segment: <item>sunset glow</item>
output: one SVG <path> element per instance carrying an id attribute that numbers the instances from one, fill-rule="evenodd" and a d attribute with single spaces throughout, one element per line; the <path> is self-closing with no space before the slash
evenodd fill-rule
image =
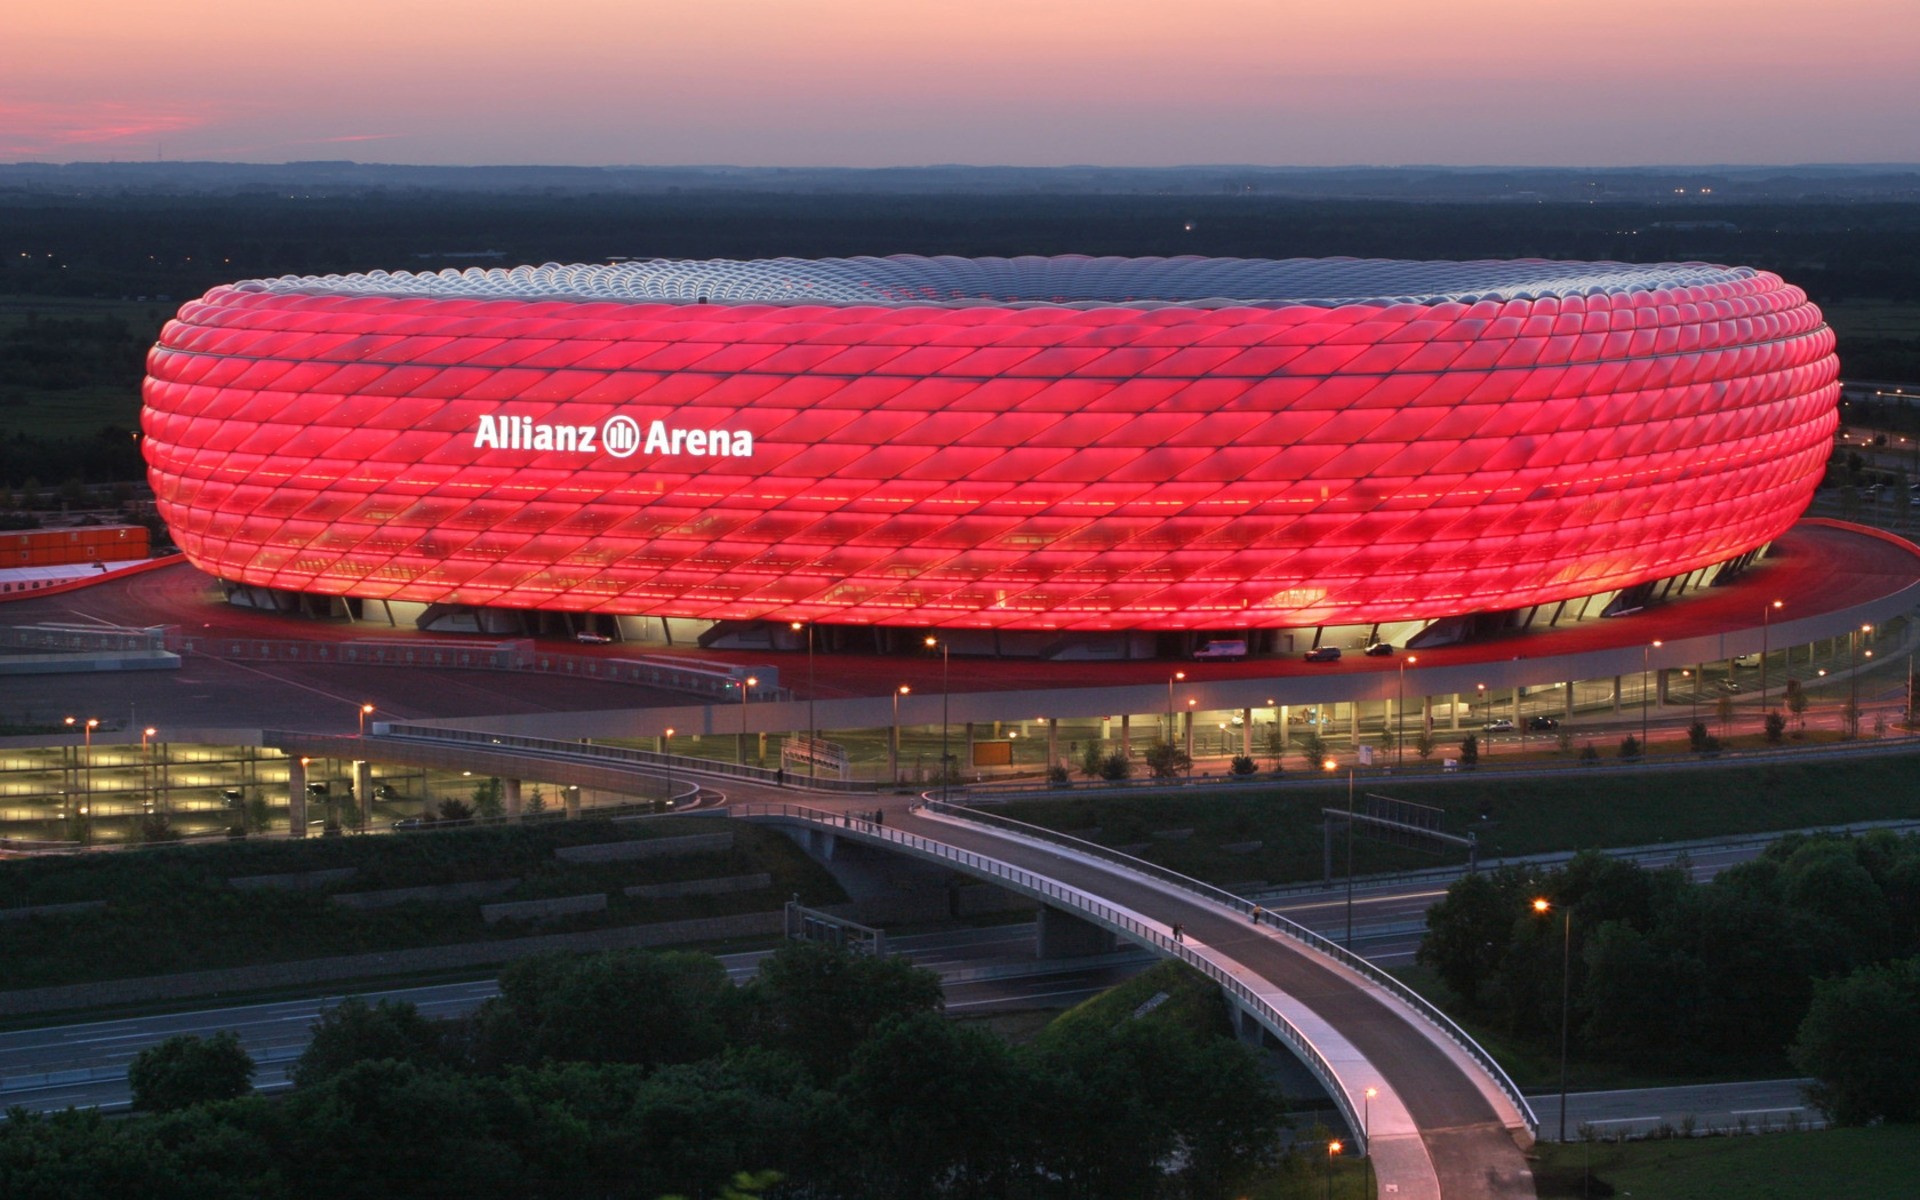
<path id="1" fill-rule="evenodd" d="M 1616 164 L 1658 162 L 1902 161 L 1920 159 L 1920 73 L 1912 70 L 1920 7 L 1909 0 L 1838 0 L 1815 9 L 1781 0 L 1621 0 L 1584 6 L 1477 0 L 1457 4 L 1283 5 L 1270 0 L 982 2 L 719 0 L 688 6 L 589 0 L 537 8 L 509 2 L 298 5 L 193 0 L 181 5 L 110 3 L 39 7 L 11 15 L 0 55 L 0 154 L 12 159 L 149 158 L 267 161 L 334 156 L 422 163 L 689 163 L 895 165 L 937 162 L 1152 165 L 1199 162 Z"/>

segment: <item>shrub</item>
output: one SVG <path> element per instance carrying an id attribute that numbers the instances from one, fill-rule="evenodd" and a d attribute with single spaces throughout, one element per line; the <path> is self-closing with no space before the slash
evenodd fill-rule
<path id="1" fill-rule="evenodd" d="M 1065 786 L 1070 782 L 1069 771 L 1063 766 L 1056 764 L 1048 768 L 1047 777 L 1049 784 L 1056 787 Z"/>
<path id="2" fill-rule="evenodd" d="M 1620 742 L 1618 754 L 1622 760 L 1634 760 L 1642 757 L 1644 748 L 1640 740 L 1632 735 L 1628 735 Z"/>
<path id="3" fill-rule="evenodd" d="M 1123 753 L 1115 752 L 1102 760 L 1099 774 L 1102 779 L 1109 781 L 1123 781 L 1130 777 L 1132 770 L 1131 763 Z"/>
<path id="4" fill-rule="evenodd" d="M 1587 742 L 1582 747 L 1578 756 L 1580 762 L 1584 765 L 1593 765 L 1599 761 L 1600 756 L 1593 742 Z"/>
<path id="5" fill-rule="evenodd" d="M 1233 757 L 1230 766 L 1230 771 L 1232 775 L 1243 778 L 1250 777 L 1256 773 L 1257 767 L 1252 757 L 1242 755 Z"/>
<path id="6" fill-rule="evenodd" d="M 233 1031 L 224 1031 L 204 1039 L 194 1035 L 176 1035 L 136 1055 L 127 1069 L 133 1108 L 153 1112 L 170 1112 L 200 1104 L 237 1098 L 250 1092 L 256 1067 Z"/>
<path id="7" fill-rule="evenodd" d="M 1764 721 L 1764 737 L 1766 742 L 1771 745 L 1778 745 L 1783 742 L 1786 729 L 1786 720 L 1779 712 L 1769 711 L 1766 715 Z"/>
<path id="8" fill-rule="evenodd" d="M 1459 755 L 1459 762 L 1462 767 L 1471 769 L 1476 765 L 1479 755 L 1479 750 L 1477 736 L 1469 733 L 1460 744 Z"/>
<path id="9" fill-rule="evenodd" d="M 1697 753 L 1706 751 L 1713 738 L 1704 722 L 1695 721 L 1688 728 L 1687 733 L 1691 750 Z"/>

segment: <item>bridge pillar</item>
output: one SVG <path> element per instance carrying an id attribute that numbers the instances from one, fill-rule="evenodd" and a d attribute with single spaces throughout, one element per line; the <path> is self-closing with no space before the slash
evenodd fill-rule
<path id="1" fill-rule="evenodd" d="M 306 837 L 306 815 L 307 783 L 306 760 L 291 756 L 288 760 L 288 772 L 290 837 Z"/>
<path id="2" fill-rule="evenodd" d="M 1081 957 L 1111 952 L 1116 946 L 1115 935 L 1101 927 L 1072 914 L 1043 905 L 1038 912 L 1035 937 L 1036 957 L 1042 959 Z"/>
<path id="3" fill-rule="evenodd" d="M 502 782 L 502 798 L 505 815 L 508 821 L 517 823 L 521 821 L 523 816 L 522 780 L 515 778 L 504 778 Z"/>
<path id="4" fill-rule="evenodd" d="M 352 781 L 354 796 L 360 819 L 360 828 L 364 830 L 371 826 L 373 792 L 374 788 L 371 763 L 365 760 L 355 760 L 352 764 Z"/>

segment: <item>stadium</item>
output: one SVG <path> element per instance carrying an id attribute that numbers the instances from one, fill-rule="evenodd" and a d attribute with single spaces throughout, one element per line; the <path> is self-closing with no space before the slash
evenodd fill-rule
<path id="1" fill-rule="evenodd" d="M 1762 270 L 1699 264 L 1071 258 L 892 258 L 648 263 L 266 279 L 220 287 L 183 308 L 149 356 L 143 443 L 160 512 L 190 560 L 242 603 L 501 631 L 582 620 L 637 641 L 679 622 L 733 635 L 790 624 L 1001 632 L 1037 647 L 1069 634 L 1248 638 L 1256 652 L 1294 648 L 1292 631 L 1363 630 L 1366 638 L 1456 640 L 1487 619 L 1553 622 L 1636 608 L 1651 592 L 1696 589 L 1741 569 L 1796 522 L 1821 479 L 1838 420 L 1834 338 L 1804 293 Z"/>

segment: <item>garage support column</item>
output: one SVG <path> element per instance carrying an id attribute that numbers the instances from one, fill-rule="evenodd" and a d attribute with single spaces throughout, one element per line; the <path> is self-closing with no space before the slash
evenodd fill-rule
<path id="1" fill-rule="evenodd" d="M 581 792 L 578 786 L 569 786 L 564 791 L 566 816 L 567 820 L 579 820 L 581 812 Z"/>
<path id="2" fill-rule="evenodd" d="M 372 821 L 372 805 L 374 788 L 371 763 L 365 760 L 355 760 L 352 764 L 352 782 L 354 797 L 359 813 L 359 825 L 362 830 L 370 829 Z"/>
<path id="3" fill-rule="evenodd" d="M 1666 706 L 1669 702 L 1669 673 L 1668 669 L 1663 668 L 1656 671 L 1656 685 L 1655 706 Z"/>
<path id="4" fill-rule="evenodd" d="M 516 778 L 507 778 L 502 780 L 502 797 L 505 816 L 509 822 L 517 823 L 522 820 L 523 810 L 522 781 Z"/>
<path id="5" fill-rule="evenodd" d="M 1575 697 L 1574 682 L 1570 680 L 1563 683 L 1564 698 L 1564 708 L 1563 717 L 1569 719 L 1574 716 L 1575 704 Z"/>
<path id="6" fill-rule="evenodd" d="M 1618 715 L 1622 710 L 1622 676 L 1616 674 L 1612 681 L 1611 705 L 1613 714 Z"/>
<path id="7" fill-rule="evenodd" d="M 1195 714 L 1193 709 L 1189 708 L 1185 713 L 1184 736 L 1185 751 L 1190 762 L 1194 755 L 1194 720 Z"/>
<path id="8" fill-rule="evenodd" d="M 1450 713 L 1451 720 L 1450 727 L 1452 732 L 1459 732 L 1461 728 L 1460 712 L 1461 706 L 1461 696 L 1458 692 L 1451 694 Z"/>
<path id="9" fill-rule="evenodd" d="M 306 822 L 307 773 L 305 764 L 299 757 L 289 757 L 288 762 L 289 815 L 289 836 L 297 838 L 306 837 Z"/>
<path id="10" fill-rule="evenodd" d="M 1349 713 L 1349 725 L 1350 745 L 1357 751 L 1359 745 L 1360 715 L 1360 703 L 1357 699 L 1348 703 Z"/>
<path id="11" fill-rule="evenodd" d="M 1512 706 L 1512 718 L 1517 729 L 1522 724 L 1521 711 L 1522 689 L 1516 685 L 1512 690 L 1511 702 Z"/>
<path id="12" fill-rule="evenodd" d="M 1252 758 L 1252 736 L 1253 724 L 1251 707 L 1241 709 L 1242 723 L 1242 756 Z"/>
<path id="13" fill-rule="evenodd" d="M 1047 723 L 1048 748 L 1047 752 L 1049 772 L 1054 767 L 1061 765 L 1058 744 L 1059 722 L 1057 718 L 1048 718 Z"/>
<path id="14" fill-rule="evenodd" d="M 964 766 L 959 769 L 963 771 L 972 769 L 976 761 L 975 752 L 975 723 L 969 720 L 965 725 L 965 756 L 963 760 Z"/>
<path id="15" fill-rule="evenodd" d="M 1125 758 L 1130 758 L 1130 714 L 1122 714 L 1120 718 L 1120 754 Z"/>

